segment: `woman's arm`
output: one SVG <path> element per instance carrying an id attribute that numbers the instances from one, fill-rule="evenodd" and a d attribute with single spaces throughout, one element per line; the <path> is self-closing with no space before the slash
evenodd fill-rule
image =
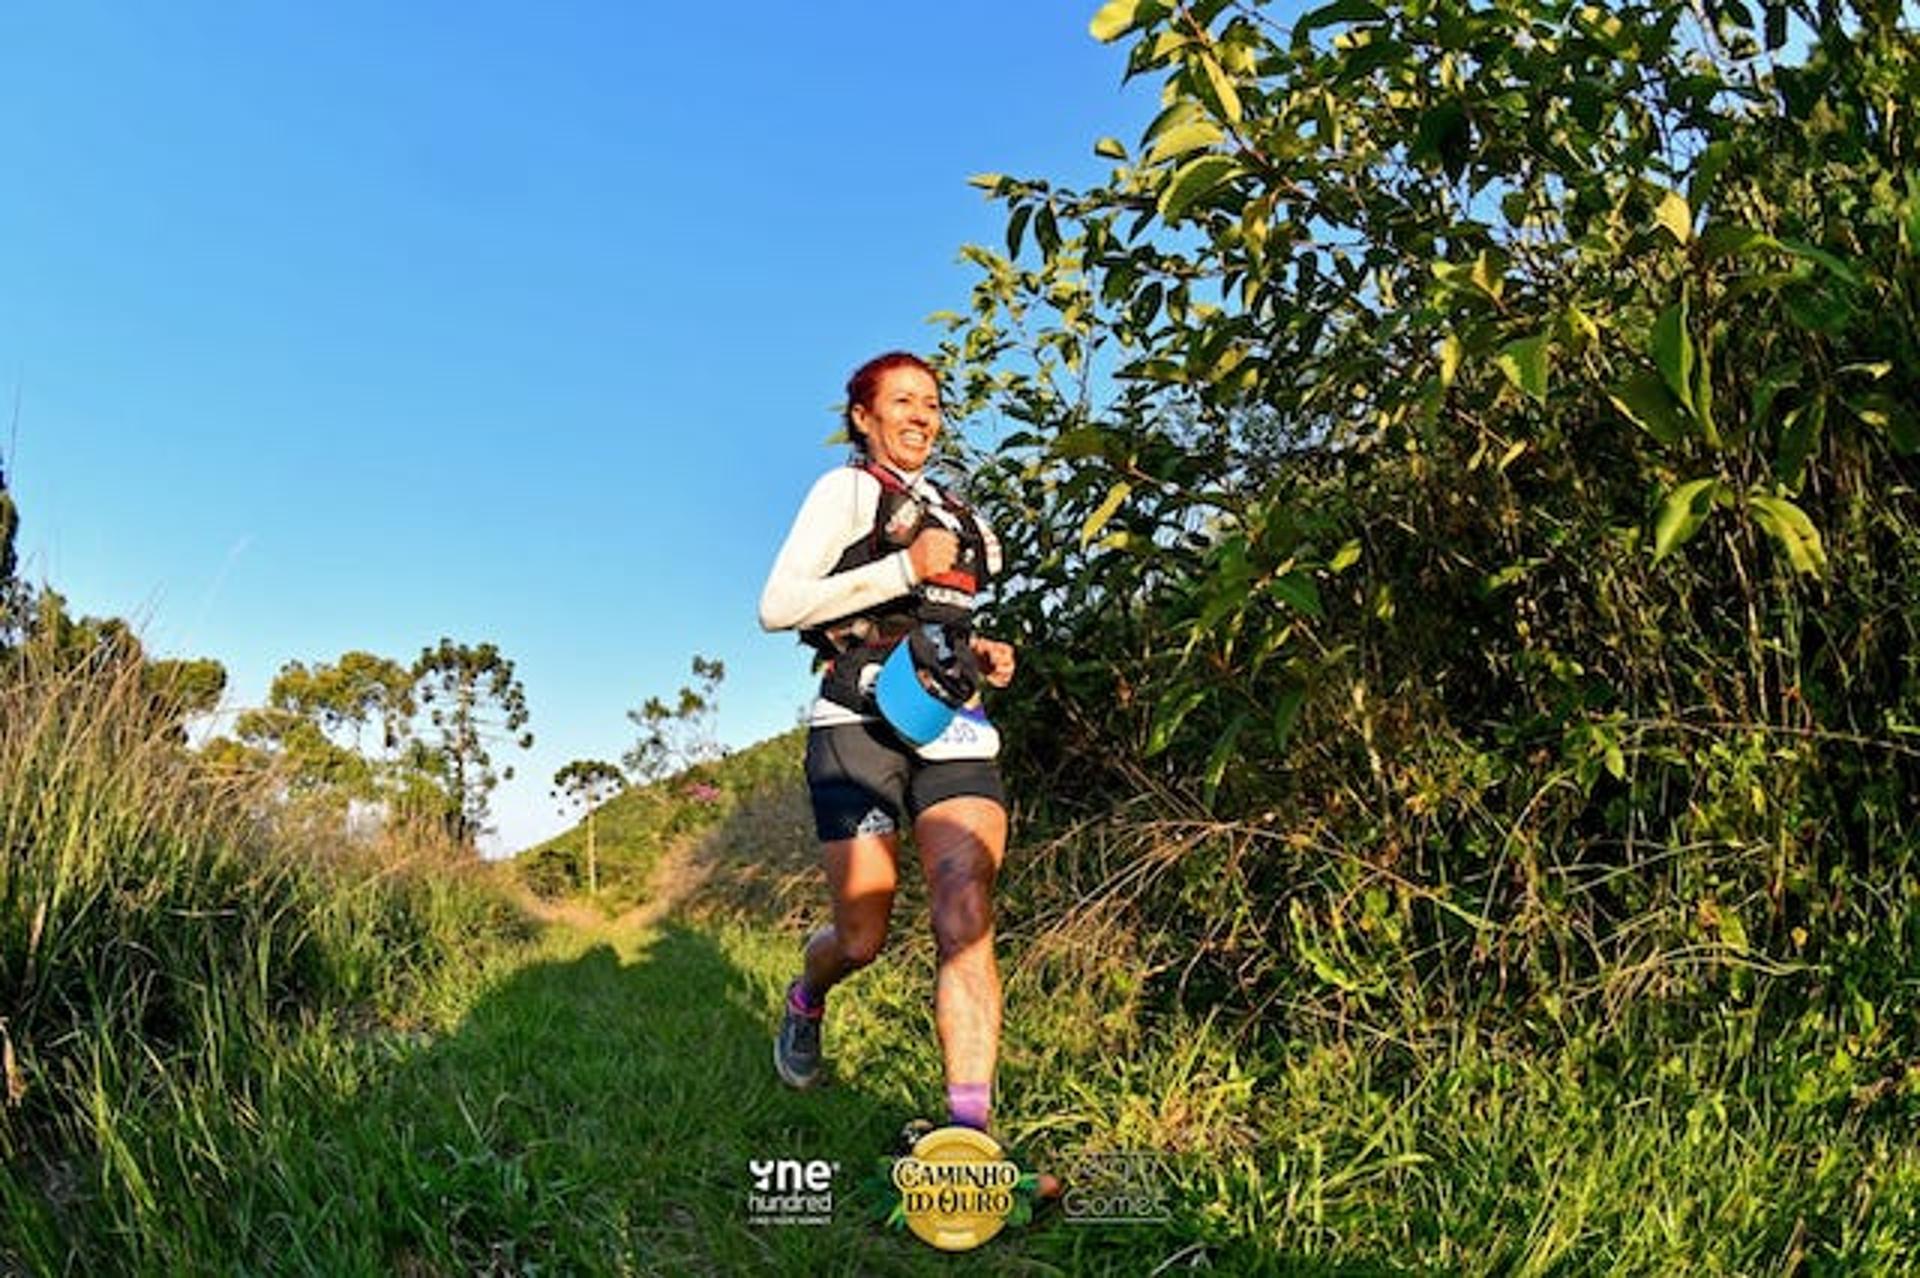
<path id="1" fill-rule="evenodd" d="M 759 621 L 766 631 L 805 628 L 854 614 L 909 593 L 917 583 L 908 551 L 904 549 L 840 574 L 831 571 L 849 546 L 871 534 L 881 492 L 879 481 L 854 467 L 831 470 L 813 485 L 775 561 L 760 598 Z"/>

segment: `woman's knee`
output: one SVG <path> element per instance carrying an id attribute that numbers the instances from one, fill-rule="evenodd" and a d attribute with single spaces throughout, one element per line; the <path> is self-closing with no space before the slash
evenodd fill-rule
<path id="1" fill-rule="evenodd" d="M 939 958 L 944 961 L 981 942 L 990 939 L 993 925 L 992 874 L 988 873 L 950 877 L 936 886 L 931 912 L 934 937 Z"/>
<path id="2" fill-rule="evenodd" d="M 884 919 L 877 925 L 842 926 L 835 928 L 842 959 L 850 967 L 863 967 L 873 962 L 883 949 L 887 938 L 887 927 Z"/>
<path id="3" fill-rule="evenodd" d="M 842 959 L 849 967 L 861 967 L 873 962 L 884 946 L 888 935 L 892 896 L 891 892 L 876 892 L 836 903 L 834 931 Z"/>
<path id="4" fill-rule="evenodd" d="M 896 883 L 896 840 L 891 836 L 884 838 L 867 837 L 826 846 L 827 875 L 833 896 L 833 923 L 841 958 L 848 967 L 860 967 L 872 962 L 885 943 Z"/>

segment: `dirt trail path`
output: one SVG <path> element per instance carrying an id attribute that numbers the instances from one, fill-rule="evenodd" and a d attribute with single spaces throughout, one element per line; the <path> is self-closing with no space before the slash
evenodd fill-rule
<path id="1" fill-rule="evenodd" d="M 699 856 L 701 840 L 697 837 L 678 840 L 661 857 L 649 875 L 645 899 L 613 919 L 611 926 L 617 929 L 649 928 L 661 922 L 708 881 L 712 873 L 711 859 Z"/>

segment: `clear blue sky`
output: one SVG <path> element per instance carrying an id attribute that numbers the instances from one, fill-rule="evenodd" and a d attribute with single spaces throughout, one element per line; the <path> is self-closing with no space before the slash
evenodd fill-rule
<path id="1" fill-rule="evenodd" d="M 931 347 L 930 312 L 963 307 L 972 275 L 955 261 L 962 243 L 1000 240 L 999 212 L 964 180 L 987 169 L 1090 183 L 1107 169 L 1090 148 L 1103 133 L 1133 141 L 1154 107 L 1152 86 L 1121 87 L 1122 54 L 1085 34 L 1095 0 L 747 5 L 309 3 L 121 5 L 55 0 L 0 10 L 0 391 L 21 404 L 7 467 L 21 510 L 25 572 L 65 593 L 76 612 L 134 617 L 156 653 L 216 657 L 229 669 L 229 707 L 259 704 L 278 666 L 364 648 L 406 661 L 442 636 L 497 643 L 517 663 L 532 707 L 536 749 L 500 753 L 520 774 L 495 795 L 496 851 L 515 850 L 562 827 L 547 783 L 571 757 L 617 757 L 633 737 L 623 711 L 684 682 L 693 652 L 725 660 L 721 739 L 739 746 L 791 727 L 811 687 L 802 650 L 757 628 L 753 611 L 767 565 L 807 485 L 842 453 L 823 446 L 847 371 L 879 349 Z"/>

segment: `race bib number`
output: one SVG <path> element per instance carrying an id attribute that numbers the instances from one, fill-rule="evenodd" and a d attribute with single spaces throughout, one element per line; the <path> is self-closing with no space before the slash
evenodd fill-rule
<path id="1" fill-rule="evenodd" d="M 1000 747 L 1000 734 L 987 718 L 983 709 L 975 705 L 969 705 L 956 713 L 941 734 L 923 745 L 916 747 L 916 753 L 923 759 L 930 762 L 966 760 L 990 760 L 996 758 Z"/>

